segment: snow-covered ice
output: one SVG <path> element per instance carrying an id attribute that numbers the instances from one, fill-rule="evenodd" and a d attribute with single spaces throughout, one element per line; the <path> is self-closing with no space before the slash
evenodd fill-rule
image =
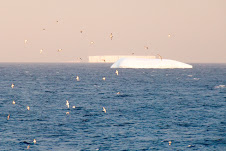
<path id="1" fill-rule="evenodd" d="M 118 60 L 110 67 L 113 68 L 157 68 L 162 69 L 183 68 L 192 68 L 192 65 L 187 64 L 173 60 L 165 59 L 154 59 L 136 58 L 122 58 Z"/>

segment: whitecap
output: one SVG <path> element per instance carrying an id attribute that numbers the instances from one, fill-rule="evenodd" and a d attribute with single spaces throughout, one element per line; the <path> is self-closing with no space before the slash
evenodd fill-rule
<path id="1" fill-rule="evenodd" d="M 220 85 L 213 87 L 217 89 L 218 88 L 225 88 L 226 86 L 226 85 Z"/>

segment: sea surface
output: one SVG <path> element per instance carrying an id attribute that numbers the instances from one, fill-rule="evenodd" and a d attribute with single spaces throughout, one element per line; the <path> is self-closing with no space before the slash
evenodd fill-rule
<path id="1" fill-rule="evenodd" d="M 88 64 L 84 63 L 70 64 L 59 64 L 49 63 L 45 64 L 31 63 L 0 63 L 0 150 L 10 150 L 14 151 L 25 150 L 30 146 L 29 150 L 36 151 L 44 151 L 48 150 L 59 151 L 74 151 L 79 150 L 104 151 L 108 150 L 112 151 L 125 150 L 162 150 L 166 151 L 183 150 L 193 150 L 226 151 L 226 64 L 192 64 L 194 69 L 118 69 L 119 75 L 115 74 L 116 69 L 110 69 L 111 64 Z M 69 100 L 69 109 L 66 105 L 66 100 Z M 106 113 L 102 111 L 104 106 L 106 109 Z M 10 88 L 13 82 L 15 88 Z M 75 80 L 78 75 L 80 81 Z M 28 105 L 31 110 L 26 110 Z M 10 113 L 9 120 L 6 119 Z M 37 142 L 33 143 L 34 138 Z M 104 76 L 106 80 L 102 79 Z"/>

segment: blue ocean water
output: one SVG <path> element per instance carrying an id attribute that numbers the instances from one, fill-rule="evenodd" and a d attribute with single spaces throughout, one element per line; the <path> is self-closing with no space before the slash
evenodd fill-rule
<path id="1" fill-rule="evenodd" d="M 112 150 L 212 150 L 226 150 L 226 64 L 193 64 L 193 69 L 118 69 L 119 75 L 115 75 L 115 69 L 111 69 L 109 64 L 32 64 L 24 63 L 20 64 L 0 63 L 0 150 L 27 150 L 27 146 L 30 145 L 30 150 L 34 151 L 39 150 L 60 150 L 64 151 L 73 150 Z M 70 108 L 66 107 L 66 100 L 69 100 Z M 102 112 L 104 106 L 108 112 Z M 78 75 L 81 81 L 75 80 Z M 15 88 L 10 88 L 13 82 Z M 37 142 L 34 145 L 33 141 L 35 138 Z M 106 76 L 106 81 L 101 79 Z M 10 119 L 6 119 L 10 113 Z M 30 111 L 26 110 L 29 105 Z M 76 109 L 71 107 L 76 105 Z M 16 103 L 12 104 L 13 99 Z"/>

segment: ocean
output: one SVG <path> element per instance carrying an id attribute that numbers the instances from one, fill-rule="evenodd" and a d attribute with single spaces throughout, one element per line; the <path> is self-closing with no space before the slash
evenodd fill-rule
<path id="1" fill-rule="evenodd" d="M 77 150 L 104 151 L 109 150 L 113 151 L 124 150 L 163 150 L 167 151 L 182 150 L 201 150 L 220 151 L 226 150 L 226 64 L 193 64 L 193 69 L 118 69 L 119 75 L 115 74 L 116 69 L 110 69 L 111 64 L 99 64 L 77 63 L 73 64 L 61 63 L 0 63 L 0 150 L 10 150 L 14 151 L 21 150 L 44 151 L 48 150 L 59 151 L 72 151 Z M 69 103 L 69 109 L 66 104 L 66 99 Z M 31 110 L 26 110 L 28 105 Z M 102 111 L 104 106 L 106 113 Z M 78 75 L 79 81 L 75 80 Z M 15 85 L 11 89 L 11 84 Z M 10 118 L 6 118 L 10 113 Z M 35 138 L 36 143 L 32 142 Z"/>

